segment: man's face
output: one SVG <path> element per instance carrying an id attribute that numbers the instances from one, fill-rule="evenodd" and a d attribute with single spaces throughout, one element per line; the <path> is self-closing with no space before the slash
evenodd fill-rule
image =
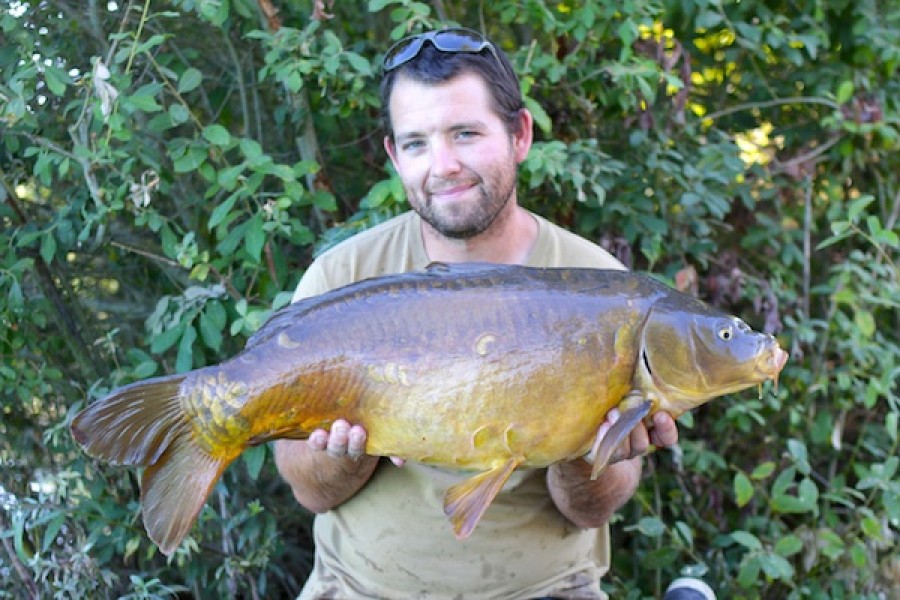
<path id="1" fill-rule="evenodd" d="M 517 166 L 526 156 L 532 139 L 530 115 L 524 110 L 519 134 L 510 135 L 500 118 L 492 111 L 489 92 L 481 78 L 473 74 L 463 74 L 439 85 L 427 85 L 402 76 L 397 80 L 390 97 L 390 112 L 395 139 L 385 138 L 385 146 L 400 176 L 413 209 L 436 230 L 447 237 L 464 239 L 483 233 L 515 196 Z"/>

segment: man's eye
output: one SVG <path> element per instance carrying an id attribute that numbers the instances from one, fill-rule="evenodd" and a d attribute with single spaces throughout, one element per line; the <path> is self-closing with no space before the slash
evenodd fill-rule
<path id="1" fill-rule="evenodd" d="M 416 150 L 424 146 L 424 143 L 420 140 L 414 140 L 405 142 L 401 146 L 403 150 L 408 151 Z"/>

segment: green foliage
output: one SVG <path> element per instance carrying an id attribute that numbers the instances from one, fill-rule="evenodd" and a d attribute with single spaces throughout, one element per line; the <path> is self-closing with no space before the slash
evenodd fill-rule
<path id="1" fill-rule="evenodd" d="M 776 334 L 792 356 L 778 386 L 718 401 L 682 418 L 680 447 L 649 457 L 645 482 L 614 523 L 613 568 L 605 583 L 615 598 L 659 597 L 667 581 L 681 574 L 701 575 L 726 598 L 868 598 L 900 596 L 898 434 L 900 416 L 899 123 L 900 8 L 893 2 L 670 1 L 573 3 L 371 0 L 365 9 L 354 3 L 281 2 L 273 19 L 251 0 L 96 3 L 0 0 L 0 409 L 0 597 L 196 597 L 294 597 L 310 566 L 309 518 L 277 477 L 267 447 L 254 450 L 226 472 L 186 543 L 167 561 L 145 537 L 138 512 L 136 475 L 91 461 L 76 448 L 66 425 L 76 410 L 121 383 L 215 363 L 237 352 L 273 310 L 284 304 L 313 254 L 405 208 L 400 180 L 386 165 L 378 122 L 379 59 L 389 42 L 424 27 L 451 22 L 486 30 L 513 58 L 539 138 L 521 170 L 520 198 L 525 205 L 604 245 L 635 269 L 651 270 Z"/>

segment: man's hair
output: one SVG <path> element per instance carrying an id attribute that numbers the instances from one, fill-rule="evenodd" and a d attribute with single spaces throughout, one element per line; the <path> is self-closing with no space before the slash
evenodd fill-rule
<path id="1" fill-rule="evenodd" d="M 501 50 L 496 49 L 496 55 L 487 49 L 479 53 L 461 52 L 443 52 L 433 47 L 430 42 L 426 42 L 416 57 L 397 68 L 386 73 L 382 80 L 380 89 L 382 106 L 381 110 L 383 125 L 388 136 L 393 139 L 394 135 L 390 112 L 390 97 L 398 77 L 407 77 L 415 81 L 431 85 L 439 84 L 465 73 L 473 73 L 479 76 L 486 84 L 490 94 L 493 110 L 501 118 L 510 134 L 517 133 L 520 125 L 519 114 L 524 105 L 518 79 L 508 59 Z"/>

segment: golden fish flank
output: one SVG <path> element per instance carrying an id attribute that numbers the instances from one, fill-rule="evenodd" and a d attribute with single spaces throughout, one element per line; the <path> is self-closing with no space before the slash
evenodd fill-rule
<path id="1" fill-rule="evenodd" d="M 590 269 L 540 269 L 503 265 L 436 265 L 427 271 L 369 279 L 279 310 L 248 342 L 243 352 L 219 365 L 130 384 L 91 404 L 72 419 L 72 436 L 90 454 L 115 464 L 142 466 L 141 508 L 148 534 L 166 555 L 172 553 L 189 531 L 220 474 L 245 448 L 279 438 L 301 439 L 341 417 L 366 428 L 368 454 L 399 457 L 443 467 L 469 469 L 473 476 L 446 490 L 443 507 L 456 537 L 468 537 L 511 473 L 519 467 L 541 467 L 582 456 L 592 447 L 598 428 L 610 410 L 617 407 L 621 416 L 597 446 L 594 475 L 603 470 L 619 445 L 642 420 L 659 409 L 677 415 L 713 398 L 777 378 L 788 357 L 772 336 L 755 333 L 735 319 L 641 274 Z"/>

